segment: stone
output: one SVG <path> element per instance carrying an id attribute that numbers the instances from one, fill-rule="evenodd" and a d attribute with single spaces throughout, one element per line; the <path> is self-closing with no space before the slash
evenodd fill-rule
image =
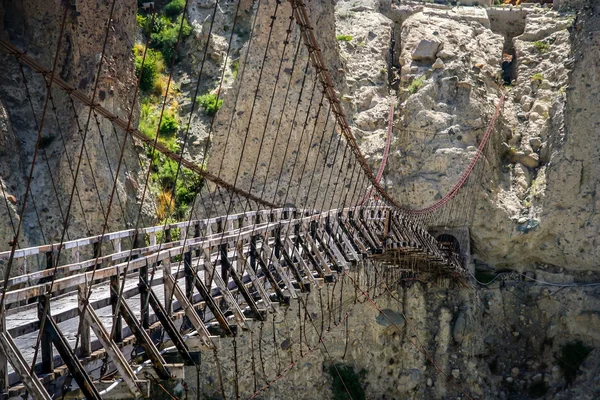
<path id="1" fill-rule="evenodd" d="M 411 54 L 411 58 L 416 61 L 434 60 L 437 53 L 441 45 L 441 41 L 430 39 L 422 39 L 417 45 Z"/>
<path id="2" fill-rule="evenodd" d="M 452 369 L 451 373 L 454 378 L 457 379 L 460 377 L 460 370 L 458 369 Z"/>
<path id="3" fill-rule="evenodd" d="M 435 62 L 433 63 L 432 68 L 435 69 L 443 69 L 445 64 L 444 63 L 441 59 L 442 58 L 437 58 Z"/>
<path id="4" fill-rule="evenodd" d="M 530 138 L 529 142 L 531 146 L 534 151 L 538 151 L 541 147 L 542 146 L 542 142 L 540 137 L 532 137 L 534 138 Z"/>
<path id="5" fill-rule="evenodd" d="M 513 377 L 517 377 L 518 376 L 520 371 L 518 367 L 513 367 L 511 370 L 511 374 Z"/>
<path id="6" fill-rule="evenodd" d="M 456 54 L 450 50 L 443 49 L 439 51 L 438 51 L 436 55 L 439 58 L 443 60 L 448 60 L 452 58 L 456 57 Z"/>
<path id="7" fill-rule="evenodd" d="M 458 81 L 456 84 L 456 86 L 460 88 L 471 89 L 473 85 L 470 82 L 466 81 Z"/>
<path id="8" fill-rule="evenodd" d="M 538 155 L 534 153 L 530 154 L 527 154 L 521 151 L 518 151 L 513 157 L 513 162 L 517 162 L 529 168 L 537 168 L 539 165 L 539 157 Z"/>
<path id="9" fill-rule="evenodd" d="M 431 378 L 427 378 L 427 379 L 426 383 L 428 387 L 434 386 L 433 385 L 433 380 Z"/>

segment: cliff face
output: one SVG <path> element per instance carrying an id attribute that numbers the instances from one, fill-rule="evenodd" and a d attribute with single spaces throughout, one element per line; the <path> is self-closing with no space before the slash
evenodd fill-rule
<path id="1" fill-rule="evenodd" d="M 352 2 L 341 1 L 337 7 L 337 34 L 350 36 L 348 41 L 339 40 L 342 58 L 347 60 L 345 104 L 364 152 L 374 168 L 378 168 L 384 147 L 389 97 L 386 82 L 391 84 L 398 104 L 390 153 L 383 183 L 393 195 L 409 208 L 422 208 L 434 203 L 448 193 L 474 155 L 502 93 L 507 97 L 483 161 L 486 167 L 483 177 L 468 194 L 477 200 L 474 216 L 469 224 L 476 261 L 502 269 L 537 269 L 540 274 L 564 268 L 579 271 L 596 269 L 599 249 L 597 239 L 599 232 L 596 189 L 600 178 L 596 164 L 598 147 L 593 144 L 598 132 L 599 117 L 591 111 L 598 95 L 597 70 L 590 66 L 599 60 L 593 7 L 578 7 L 579 12 L 556 12 L 542 7 L 508 8 L 449 7 L 412 3 L 370 2 L 357 6 Z"/>
<path id="2" fill-rule="evenodd" d="M 89 109 L 76 102 L 72 104 L 62 91 L 53 88 L 46 115 L 27 208 L 24 215 L 21 247 L 59 241 L 84 133 L 87 129 L 88 133 L 66 238 L 77 238 L 100 233 L 123 138 L 123 131 L 114 132 L 110 122 L 89 115 Z M 19 65 L 14 58 L 2 52 L 0 66 L 3 81 L 0 87 L 2 156 L 0 160 L 0 177 L 7 191 L 8 209 L 15 225 L 18 219 L 15 212 L 21 209 L 46 96 L 46 84 L 41 77 L 24 66 L 23 70 L 31 98 L 30 105 Z M 57 75 L 91 97 L 94 89 L 110 6 L 110 2 L 92 1 L 75 1 L 68 4 L 65 28 L 59 53 Z M 132 105 L 135 81 L 131 50 L 134 42 L 136 1 L 116 1 L 106 50 L 99 78 L 96 101 L 117 115 L 127 118 Z M 63 1 L 32 1 L 22 2 L 2 1 L 2 37 L 9 40 L 49 69 L 53 66 L 65 4 Z M 118 198 L 114 202 L 109 224 L 110 230 L 121 229 L 137 215 L 134 186 L 126 182 L 136 180 L 140 163 L 130 139 L 125 158 L 127 167 L 122 167 L 118 185 Z M 0 210 L 3 221 L 2 237 L 7 239 L 0 242 L 0 250 L 8 249 L 8 242 L 14 235 L 7 213 L 7 209 L 3 203 Z"/>

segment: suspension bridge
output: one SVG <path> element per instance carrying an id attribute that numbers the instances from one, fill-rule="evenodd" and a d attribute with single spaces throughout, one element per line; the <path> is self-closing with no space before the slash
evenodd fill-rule
<path id="1" fill-rule="evenodd" d="M 232 88 L 225 101 L 234 104 L 212 116 L 204 157 L 209 153 L 209 143 L 222 143 L 223 154 L 211 154 L 216 171 L 186 157 L 186 146 L 208 49 L 219 0 L 215 3 L 182 147 L 176 150 L 159 141 L 159 128 L 168 99 L 167 88 L 154 138 L 135 128 L 134 106 L 138 100 L 139 83 L 134 87 L 129 115 L 119 115 L 98 98 L 104 60 L 108 59 L 115 0 L 107 10 L 104 40 L 93 87 L 89 90 L 78 88 L 58 73 L 65 31 L 74 9 L 64 6 L 53 66 L 48 67 L 6 38 L 0 39 L 0 48 L 22 77 L 20 86 L 29 102 L 37 135 L 18 215 L 36 213 L 41 233 L 47 228 L 37 215 L 42 203 L 56 201 L 60 224 L 58 240 L 35 246 L 23 246 L 23 217 L 10 221 L 14 237 L 9 250 L 0 253 L 4 275 L 0 305 L 0 391 L 8 398 L 28 395 L 35 399 L 68 398 L 146 398 L 167 393 L 169 382 L 185 382 L 186 367 L 195 367 L 198 382 L 208 362 L 217 367 L 219 396 L 251 399 L 267 392 L 280 378 L 317 347 L 327 350 L 322 322 L 336 312 L 335 324 L 342 324 L 358 300 L 374 305 L 382 288 L 404 279 L 434 280 L 441 278 L 465 285 L 466 273 L 464 259 L 449 245 L 428 233 L 428 227 L 447 225 L 457 217 L 471 214 L 476 202 L 466 188 L 471 180 L 481 179 L 486 149 L 503 101 L 502 95 L 476 151 L 453 188 L 436 203 L 418 211 L 402 207 L 380 184 L 392 137 L 393 105 L 383 162 L 376 177 L 364 158 L 347 119 L 313 27 L 310 6 L 299 0 L 256 3 L 248 45 L 242 51 L 238 80 L 246 84 Z M 145 223 L 143 209 L 148 200 L 154 154 L 160 154 L 177 164 L 176 181 L 184 179 L 183 169 L 201 177 L 203 184 L 187 215 L 177 222 Z M 295 343 L 298 353 L 284 369 L 264 369 L 268 361 L 255 354 L 254 340 L 244 349 L 236 341 L 244 331 L 257 334 L 258 327 L 297 306 L 301 332 Z M 84 175 L 96 180 L 87 145 L 93 134 L 107 140 L 111 133 L 117 146 L 104 150 L 112 181 L 106 194 L 94 182 L 102 224 L 87 222 Z M 50 130 L 60 133 L 61 141 L 54 144 L 68 165 L 68 176 L 56 183 L 42 138 Z M 124 193 L 118 189 L 138 167 L 145 183 L 138 189 L 134 214 L 124 211 Z M 31 181 L 45 170 L 51 181 L 56 199 L 37 198 Z M 307 303 L 311 294 L 337 291 L 340 297 L 315 311 Z M 234 370 L 221 368 L 222 340 L 234 340 Z M 142 143 L 152 157 L 135 165 L 127 163 L 127 155 L 135 143 Z M 255 377 L 262 373 L 261 384 L 254 378 L 254 388 L 239 385 L 243 356 Z M 38 79 L 46 94 L 36 107 L 29 91 Z M 89 236 L 77 239 L 71 238 L 75 222 L 87 225 Z M 357 294 L 353 302 L 343 301 L 344 284 Z M 55 188 L 61 184 L 68 188 L 66 197 Z M 236 174 L 227 176 L 222 165 L 230 166 Z M 320 333 L 311 343 L 306 330 Z M 181 44 L 182 20 L 174 53 Z M 273 37 L 286 38 L 275 48 Z M 278 72 L 272 76 L 262 76 L 270 68 Z M 245 69 L 247 65 L 256 65 L 258 72 Z M 121 211 L 121 226 L 114 218 Z M 221 74 L 217 97 L 224 82 Z"/>

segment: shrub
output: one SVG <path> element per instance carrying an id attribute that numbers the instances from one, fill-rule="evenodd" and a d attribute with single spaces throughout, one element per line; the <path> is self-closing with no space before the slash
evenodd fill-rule
<path id="1" fill-rule="evenodd" d="M 542 53 L 549 51 L 550 45 L 549 43 L 541 41 L 534 41 L 533 44 L 538 51 Z"/>
<path id="2" fill-rule="evenodd" d="M 174 111 L 170 110 L 166 110 L 161 121 L 160 125 L 159 134 L 162 136 L 172 136 L 178 131 L 179 127 Z"/>
<path id="3" fill-rule="evenodd" d="M 173 0 L 165 6 L 164 11 L 166 15 L 172 18 L 179 16 L 183 11 L 185 7 L 185 0 Z"/>
<path id="4" fill-rule="evenodd" d="M 161 190 L 157 197 L 157 215 L 158 219 L 163 220 L 171 215 L 175 209 L 175 203 L 173 199 L 172 193 L 169 191 L 165 191 Z"/>
<path id="5" fill-rule="evenodd" d="M 337 34 L 336 39 L 339 41 L 344 41 L 348 42 L 352 41 L 353 37 L 350 35 L 340 35 L 342 34 L 338 35 Z"/>
<path id="6" fill-rule="evenodd" d="M 233 77 L 234 79 L 237 78 L 240 63 L 239 59 L 237 59 L 232 61 L 231 66 Z"/>
<path id="7" fill-rule="evenodd" d="M 161 54 L 151 49 L 146 50 L 146 57 L 144 61 L 144 47 L 138 43 L 134 48 L 136 75 L 140 79 L 140 89 L 147 92 L 154 89 L 159 73 L 164 70 L 164 62 Z"/>
<path id="8" fill-rule="evenodd" d="M 164 16 L 161 16 L 152 28 L 151 39 L 152 46 L 161 52 L 167 65 L 171 65 L 175 57 L 175 48 L 179 34 L 182 15 L 173 22 L 168 18 Z M 192 30 L 192 29 L 187 20 L 184 20 L 182 30 L 182 39 L 190 35 Z"/>
<path id="9" fill-rule="evenodd" d="M 424 76 L 420 76 L 416 78 L 415 78 L 408 87 L 408 89 L 409 93 L 414 94 L 421 88 L 424 86 L 425 77 Z"/>
<path id="10" fill-rule="evenodd" d="M 543 80 L 543 75 L 541 73 L 537 73 L 533 75 L 532 76 L 530 79 L 532 82 L 538 81 L 536 82 L 542 82 Z"/>
<path id="11" fill-rule="evenodd" d="M 197 97 L 196 101 L 198 102 L 200 106 L 204 108 L 205 112 L 209 115 L 214 115 L 221 107 L 223 103 L 223 99 L 218 99 L 217 95 L 210 93 L 208 93 Z"/>

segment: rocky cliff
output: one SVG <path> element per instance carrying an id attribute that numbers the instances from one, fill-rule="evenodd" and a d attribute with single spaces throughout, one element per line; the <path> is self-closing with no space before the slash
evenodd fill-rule
<path id="1" fill-rule="evenodd" d="M 0 210 L 2 221 L 0 250 L 7 250 L 21 211 L 40 124 L 43 118 L 43 128 L 26 210 L 23 217 L 20 247 L 60 241 L 83 137 L 87 134 L 77 185 L 73 198 L 66 238 L 78 238 L 101 233 L 124 133 L 114 130 L 109 121 L 98 118 L 79 102 L 72 102 L 62 91 L 54 88 L 44 118 L 42 117 L 46 96 L 46 81 L 27 67 L 20 68 L 14 56 L 1 53 L 0 72 L 3 78 L 0 88 L 0 153 L 0 178 L 4 190 Z M 98 73 L 110 4 L 106 2 L 89 2 L 35 1 L 21 2 L 3 1 L 0 8 L 2 12 L 1 34 L 49 69 L 53 65 L 64 12 L 67 7 L 64 31 L 57 61 L 57 75 L 91 97 L 97 83 L 96 101 L 117 115 L 127 118 L 132 107 L 135 79 L 131 51 L 135 36 L 135 15 L 138 5 L 133 1 L 118 1 L 115 6 L 101 69 Z M 109 220 L 109 230 L 117 230 L 128 226 L 137 214 L 135 182 L 138 178 L 139 168 L 138 154 L 130 139 L 117 187 L 117 196 Z"/>

